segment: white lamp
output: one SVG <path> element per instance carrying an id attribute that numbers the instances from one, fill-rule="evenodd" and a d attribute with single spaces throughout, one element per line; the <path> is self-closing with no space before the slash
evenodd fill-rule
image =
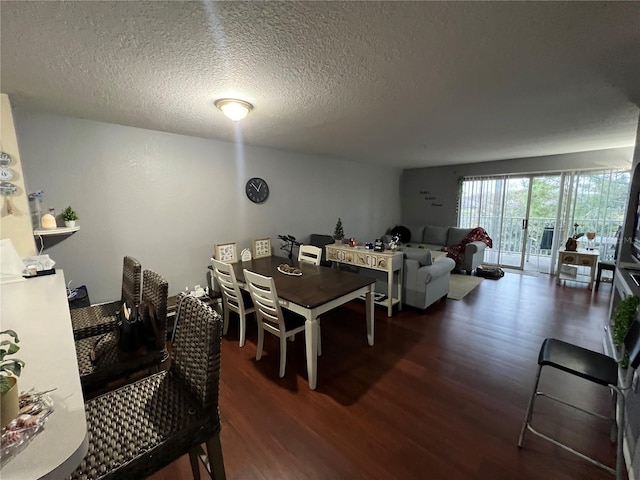
<path id="1" fill-rule="evenodd" d="M 253 105 L 245 101 L 237 99 L 226 98 L 217 100 L 214 102 L 215 106 L 219 109 L 228 117 L 233 121 L 236 122 L 246 117 L 249 112 L 253 109 Z"/>

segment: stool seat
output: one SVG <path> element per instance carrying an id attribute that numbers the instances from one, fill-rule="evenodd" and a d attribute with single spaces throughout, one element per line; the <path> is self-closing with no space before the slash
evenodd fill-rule
<path id="1" fill-rule="evenodd" d="M 602 270 L 606 270 L 611 271 L 615 273 L 616 266 L 614 261 L 599 261 L 597 266 L 597 270 L 596 279 L 595 289 L 598 289 L 601 281 Z"/>

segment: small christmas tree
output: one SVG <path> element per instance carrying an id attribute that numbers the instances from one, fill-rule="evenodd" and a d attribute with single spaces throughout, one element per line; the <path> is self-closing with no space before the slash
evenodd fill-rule
<path id="1" fill-rule="evenodd" d="M 342 240 L 344 237 L 344 232 L 341 220 L 341 218 L 339 218 L 336 224 L 334 232 L 334 239 L 337 240 Z"/>

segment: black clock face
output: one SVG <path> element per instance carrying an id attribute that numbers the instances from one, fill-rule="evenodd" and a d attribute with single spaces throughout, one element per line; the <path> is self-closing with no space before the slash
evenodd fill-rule
<path id="1" fill-rule="evenodd" d="M 269 188 L 266 182 L 262 178 L 251 178 L 251 179 L 247 181 L 245 189 L 247 197 L 254 203 L 262 203 L 266 201 L 269 195 Z"/>

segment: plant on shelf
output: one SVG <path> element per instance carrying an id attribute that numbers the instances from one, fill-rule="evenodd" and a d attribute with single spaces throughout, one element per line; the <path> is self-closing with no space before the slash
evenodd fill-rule
<path id="1" fill-rule="evenodd" d="M 344 232 L 341 220 L 339 217 L 334 230 L 334 234 L 333 236 L 337 243 L 341 243 L 344 237 Z"/>
<path id="2" fill-rule="evenodd" d="M 0 417 L 1 429 L 5 426 L 18 415 L 19 409 L 17 380 L 25 364 L 23 361 L 15 358 L 7 359 L 7 357 L 16 353 L 21 348 L 17 345 L 20 339 L 14 330 L 5 330 L 0 332 L 0 409 Z"/>
<path id="3" fill-rule="evenodd" d="M 616 307 L 614 315 L 612 319 L 612 340 L 614 345 L 618 348 L 623 348 L 625 338 L 633 321 L 637 320 L 636 319 L 638 307 L 640 304 L 640 298 L 636 295 L 629 295 L 619 301 Z M 624 358 L 620 361 L 621 367 L 626 368 L 628 365 L 628 356 L 625 352 Z"/>
<path id="4" fill-rule="evenodd" d="M 78 216 L 71 206 L 68 206 L 63 210 L 62 215 L 63 218 L 67 227 L 73 227 L 75 226 L 75 222 L 78 220 Z"/>

